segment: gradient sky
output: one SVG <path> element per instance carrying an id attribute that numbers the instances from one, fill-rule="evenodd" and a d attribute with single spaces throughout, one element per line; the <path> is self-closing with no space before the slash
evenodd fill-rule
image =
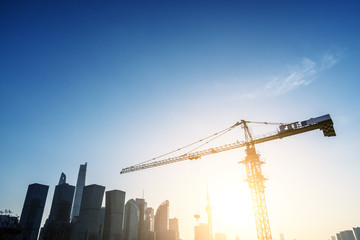
<path id="1" fill-rule="evenodd" d="M 157 156 L 226 128 L 242 119 L 258 121 L 289 122 L 299 121 L 329 113 L 334 120 L 337 138 L 325 138 L 317 131 L 263 144 L 257 147 L 267 164 L 262 168 L 270 180 L 266 184 L 266 194 L 271 228 L 275 240 L 279 238 L 279 233 L 284 233 L 286 239 L 308 240 L 315 239 L 327 239 L 339 231 L 360 226 L 359 155 L 360 111 L 359 79 L 360 5 L 358 1 L 152 1 L 6 1 L 0 1 L 0 158 L 1 164 L 0 209 L 10 209 L 20 216 L 28 184 L 36 182 L 50 186 L 44 217 L 48 216 L 54 188 L 62 172 L 66 173 L 69 184 L 75 185 L 80 163 L 88 162 L 87 184 L 102 184 L 107 190 L 118 189 L 126 191 L 126 199 L 145 196 L 149 206 L 156 207 L 167 198 L 170 202 L 170 217 L 179 217 L 181 236 L 184 240 L 193 240 L 194 213 L 200 213 L 200 222 L 205 222 L 206 188 L 207 184 L 213 209 L 214 232 L 223 232 L 232 240 L 237 234 L 241 239 L 256 240 L 256 232 L 249 190 L 243 179 L 245 175 L 244 167 L 236 163 L 246 156 L 242 149 L 215 155 L 193 162 L 189 161 L 123 175 L 118 174 L 121 169 Z M 236 139 L 243 140 L 242 129 L 235 129 Z M 258 127 L 253 131 L 264 134 L 268 129 Z M 228 136 L 221 143 L 233 142 L 233 136 Z"/>

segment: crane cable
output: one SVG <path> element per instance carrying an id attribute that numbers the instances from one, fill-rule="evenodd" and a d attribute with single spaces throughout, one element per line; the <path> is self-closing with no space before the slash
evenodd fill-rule
<path id="1" fill-rule="evenodd" d="M 186 154 L 190 153 L 207 144 L 223 135 L 232 130 L 234 128 L 228 128 L 226 131 L 218 135 L 206 142 L 202 144 L 187 152 Z"/>
<path id="2" fill-rule="evenodd" d="M 163 157 L 178 151 L 182 150 L 186 148 L 204 141 L 210 138 L 213 138 L 208 141 L 189 151 L 186 153 L 189 153 L 212 141 L 230 131 L 234 128 L 240 125 L 240 123 L 236 123 L 230 127 L 223 130 L 215 133 L 209 136 L 192 143 L 177 149 L 161 155 L 140 163 L 139 163 L 133 166 L 136 166 L 141 165 L 155 160 Z"/>

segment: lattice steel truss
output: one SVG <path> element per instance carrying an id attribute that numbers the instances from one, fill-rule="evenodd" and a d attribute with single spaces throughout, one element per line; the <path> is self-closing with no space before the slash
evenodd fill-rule
<path id="1" fill-rule="evenodd" d="M 261 167 L 264 162 L 260 160 L 260 158 L 256 151 L 254 146 L 246 148 L 246 155 L 245 160 L 241 162 L 246 166 L 247 179 L 248 185 L 251 191 L 252 200 L 255 218 L 257 233 L 258 240 L 272 240 L 269 219 L 266 205 L 265 194 L 265 188 L 264 183 L 267 179 L 263 176 L 262 172 Z"/>

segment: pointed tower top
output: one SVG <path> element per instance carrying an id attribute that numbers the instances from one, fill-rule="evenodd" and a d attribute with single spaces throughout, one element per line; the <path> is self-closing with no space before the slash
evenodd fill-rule
<path id="1" fill-rule="evenodd" d="M 61 185 L 66 183 L 66 175 L 62 172 L 59 180 L 59 184 L 57 185 Z"/>

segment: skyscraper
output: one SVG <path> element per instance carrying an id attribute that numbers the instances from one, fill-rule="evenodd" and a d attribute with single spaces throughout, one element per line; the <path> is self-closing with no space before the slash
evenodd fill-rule
<path id="1" fill-rule="evenodd" d="M 357 228 L 353 228 L 354 233 L 356 237 L 356 240 L 360 240 L 360 227 L 355 227 Z"/>
<path id="2" fill-rule="evenodd" d="M 66 176 L 63 172 L 60 177 L 59 184 L 55 188 L 53 199 L 50 212 L 49 219 L 52 221 L 59 221 L 67 223 L 70 221 L 70 215 L 73 199 L 75 188 L 75 186 L 70 185 L 66 183 Z"/>
<path id="3" fill-rule="evenodd" d="M 138 228 L 139 216 L 140 212 L 137 204 L 135 200 L 131 199 L 130 198 L 125 205 L 125 213 L 123 234 L 124 236 L 124 240 L 137 240 Z"/>
<path id="4" fill-rule="evenodd" d="M 354 234 L 352 230 L 344 230 L 346 231 L 341 231 L 340 234 L 342 240 L 355 240 L 355 238 Z"/>
<path id="5" fill-rule="evenodd" d="M 154 209 L 150 207 L 146 209 L 145 214 L 144 226 L 145 236 L 145 240 L 155 240 L 154 223 Z"/>
<path id="6" fill-rule="evenodd" d="M 139 215 L 138 232 L 138 236 L 137 240 L 145 240 L 145 212 L 147 208 L 147 204 L 145 200 L 145 199 L 136 198 L 135 202 L 137 203 L 139 210 Z"/>
<path id="7" fill-rule="evenodd" d="M 37 239 L 43 213 L 49 186 L 44 185 L 35 183 L 28 186 L 28 188 L 21 215 L 20 224 L 22 228 L 23 236 L 28 240 L 35 240 Z"/>
<path id="8" fill-rule="evenodd" d="M 145 220 L 144 227 L 146 231 L 154 231 L 154 209 L 150 207 L 146 209 L 145 214 Z"/>
<path id="9" fill-rule="evenodd" d="M 79 217 L 76 223 L 76 235 L 75 239 L 87 240 L 94 239 L 99 239 L 100 211 L 102 202 L 105 189 L 106 187 L 94 184 L 90 185 L 84 187 L 82 197 Z"/>
<path id="10" fill-rule="evenodd" d="M 72 205 L 75 187 L 70 185 L 66 183 L 66 176 L 63 172 L 60 177 L 59 184 L 55 188 L 54 194 L 53 198 L 49 217 L 46 222 L 41 234 L 41 239 L 57 239 L 57 240 L 61 239 L 65 240 L 70 238 L 71 234 L 71 225 L 69 224 L 70 220 L 71 207 Z"/>
<path id="11" fill-rule="evenodd" d="M 100 235 L 98 236 L 103 236 L 104 231 L 105 217 L 105 207 L 101 207 L 100 212 L 100 218 L 99 229 L 99 233 Z"/>
<path id="12" fill-rule="evenodd" d="M 156 234 L 156 240 L 166 240 L 166 236 L 168 228 L 169 210 L 169 202 L 170 201 L 166 200 L 159 206 L 156 212 L 154 226 Z"/>
<path id="13" fill-rule="evenodd" d="M 121 239 L 123 223 L 124 211 L 125 196 L 125 192 L 118 190 L 111 191 L 106 191 L 106 201 L 105 216 L 103 236 L 102 240 L 119 240 Z"/>
<path id="14" fill-rule="evenodd" d="M 79 215 L 81 202 L 82 197 L 83 189 L 85 185 L 87 163 L 83 164 L 85 165 L 80 165 L 77 181 L 75 192 L 75 195 L 73 204 L 73 208 L 71 218 L 76 221 L 76 219 Z"/>
<path id="15" fill-rule="evenodd" d="M 195 235 L 195 240 L 207 240 L 211 239 L 210 233 L 209 231 L 209 227 L 207 223 L 200 223 L 197 227 L 196 225 L 194 229 Z"/>
<path id="16" fill-rule="evenodd" d="M 179 240 L 179 223 L 177 218 L 171 218 L 173 219 L 169 219 L 169 232 L 170 230 L 173 234 L 172 235 L 174 236 L 175 240 Z"/>
<path id="17" fill-rule="evenodd" d="M 337 240 L 342 240 L 341 237 L 340 233 L 338 233 L 336 234 Z"/>

